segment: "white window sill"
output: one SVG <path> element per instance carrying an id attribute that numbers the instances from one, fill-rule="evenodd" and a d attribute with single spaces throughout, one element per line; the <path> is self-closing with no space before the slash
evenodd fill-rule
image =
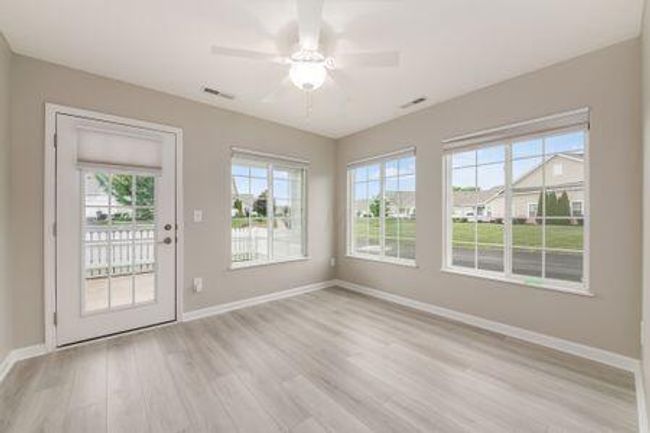
<path id="1" fill-rule="evenodd" d="M 416 261 L 412 260 L 398 259 L 368 255 L 358 255 L 346 254 L 345 257 L 346 258 L 367 261 L 382 263 L 413 268 L 418 268 Z"/>
<path id="2" fill-rule="evenodd" d="M 526 277 L 516 278 L 518 277 L 507 277 L 501 274 L 488 271 L 478 271 L 466 270 L 461 268 L 451 267 L 442 267 L 441 272 L 475 278 L 485 279 L 515 284 L 537 289 L 549 290 L 578 296 L 591 297 L 596 296 L 588 288 L 578 283 L 569 284 L 556 283 L 549 281 L 539 283 L 532 281 L 527 281 Z"/>
<path id="3" fill-rule="evenodd" d="M 310 256 L 300 257 L 269 261 L 263 261 L 240 262 L 232 263 L 228 268 L 229 271 L 233 271 L 245 269 L 275 265 L 298 262 L 306 261 L 310 260 Z"/>

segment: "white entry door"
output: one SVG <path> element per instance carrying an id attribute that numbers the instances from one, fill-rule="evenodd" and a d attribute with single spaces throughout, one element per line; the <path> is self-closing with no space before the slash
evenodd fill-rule
<path id="1" fill-rule="evenodd" d="M 56 122 L 57 145 L 56 156 L 56 342 L 58 346 L 170 321 L 176 320 L 176 223 L 175 134 L 57 113 Z"/>

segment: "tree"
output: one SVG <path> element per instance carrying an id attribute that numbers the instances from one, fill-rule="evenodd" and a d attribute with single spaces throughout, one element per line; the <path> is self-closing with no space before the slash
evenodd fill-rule
<path id="1" fill-rule="evenodd" d="M 538 200 L 537 209 L 537 216 L 536 223 L 540 225 L 543 221 L 541 217 L 545 216 L 544 215 L 543 208 L 544 210 L 544 196 L 542 192 L 540 192 Z"/>
<path id="2" fill-rule="evenodd" d="M 541 192 L 538 199 L 537 218 L 537 223 L 539 224 L 543 223 L 541 217 L 544 216 L 549 217 L 570 216 L 570 200 L 565 190 L 560 197 L 559 199 L 555 191 L 546 192 L 545 201 L 543 201 L 543 195 Z M 564 225 L 569 224 L 569 219 L 550 218 L 546 222 L 547 225 Z M 543 213 L 543 209 L 545 209 L 545 214 Z"/>
<path id="3" fill-rule="evenodd" d="M 267 215 L 268 190 L 264 190 L 253 203 L 253 211 L 257 213 L 258 216 L 266 217 Z"/>
<path id="4" fill-rule="evenodd" d="M 98 183 L 107 195 L 109 195 L 121 206 L 132 206 L 134 195 L 133 187 L 135 181 L 135 204 L 139 206 L 154 206 L 154 186 L 155 180 L 153 176 L 138 176 L 123 174 L 114 174 L 111 176 L 106 173 L 96 173 L 95 177 Z M 139 208 L 136 212 L 136 220 L 141 221 L 153 221 L 153 209 L 149 208 Z M 113 218 L 116 219 L 131 219 L 126 215 L 122 218 Z"/>
<path id="5" fill-rule="evenodd" d="M 556 216 L 566 216 L 567 218 L 558 219 L 555 222 L 560 225 L 569 225 L 571 220 L 567 217 L 571 217 L 571 206 L 569 198 L 567 192 L 564 190 L 557 202 Z"/>
<path id="6" fill-rule="evenodd" d="M 245 215 L 243 211 L 243 203 L 240 198 L 236 198 L 233 204 L 233 209 L 235 209 L 237 211 L 236 216 L 239 217 L 244 217 Z"/>
<path id="7" fill-rule="evenodd" d="M 378 217 L 380 216 L 381 208 L 381 200 L 379 196 L 378 196 L 373 199 L 374 200 L 369 204 L 370 211 L 373 217 Z M 388 216 L 389 214 L 389 207 L 390 203 L 388 199 L 384 198 L 384 216 Z"/>

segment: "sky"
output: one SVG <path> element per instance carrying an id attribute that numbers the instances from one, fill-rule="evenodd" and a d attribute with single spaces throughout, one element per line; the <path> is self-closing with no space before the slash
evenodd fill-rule
<path id="1" fill-rule="evenodd" d="M 453 187 L 472 188 L 478 186 L 482 191 L 505 185 L 505 145 L 496 145 L 490 147 L 464 152 L 455 153 L 452 157 Z M 512 176 L 514 181 L 541 164 L 543 160 L 557 153 L 584 153 L 585 132 L 578 131 L 537 139 L 516 142 L 512 144 Z M 385 161 L 386 191 L 416 191 L 415 169 L 416 161 L 414 156 Z M 257 196 L 268 189 L 267 168 L 237 164 L 232 166 L 232 173 L 240 193 Z M 380 184 L 381 162 L 356 168 L 354 173 L 355 199 L 362 200 L 380 195 Z M 274 170 L 274 190 L 276 198 L 289 198 L 292 185 L 297 179 L 291 169 L 285 170 Z"/>
<path id="2" fill-rule="evenodd" d="M 416 187 L 415 168 L 416 163 L 414 155 L 402 158 L 386 161 L 385 166 L 385 188 L 386 192 L 414 192 Z M 363 200 L 380 195 L 380 183 L 381 163 L 358 167 L 354 171 L 354 196 L 355 200 Z"/>
<path id="3" fill-rule="evenodd" d="M 453 182 L 454 187 L 470 188 L 478 186 L 479 190 L 488 190 L 497 186 L 503 186 L 505 182 L 505 145 L 497 145 L 486 148 L 452 154 Z M 523 175 L 541 164 L 544 158 L 548 158 L 557 153 L 584 153 L 585 132 L 579 131 L 548 137 L 544 139 L 536 139 L 512 143 L 512 182 L 516 181 Z"/>

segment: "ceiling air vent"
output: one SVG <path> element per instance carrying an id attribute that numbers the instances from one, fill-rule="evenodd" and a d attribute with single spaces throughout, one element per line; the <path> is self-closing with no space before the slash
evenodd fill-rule
<path id="1" fill-rule="evenodd" d="M 419 97 L 399 107 L 403 109 L 404 109 L 412 107 L 412 106 L 420 104 L 426 101 L 428 99 L 425 97 Z"/>
<path id="2" fill-rule="evenodd" d="M 218 90 L 207 87 L 204 87 L 203 91 L 206 93 L 219 97 L 224 98 L 229 100 L 233 100 L 236 98 L 232 95 L 228 94 L 222 92 Z"/>

